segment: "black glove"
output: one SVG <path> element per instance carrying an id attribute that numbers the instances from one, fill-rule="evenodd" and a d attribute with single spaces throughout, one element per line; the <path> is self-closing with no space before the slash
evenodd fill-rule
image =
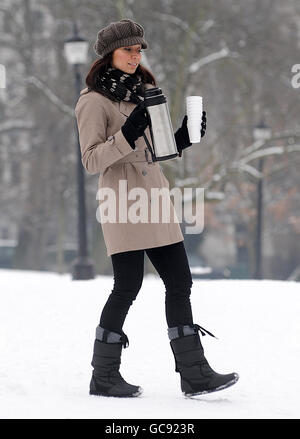
<path id="1" fill-rule="evenodd" d="M 187 125 L 187 120 L 188 118 L 186 114 L 183 120 L 181 128 L 180 128 L 176 131 L 174 135 L 178 152 L 179 152 L 179 157 L 183 156 L 182 155 L 182 150 L 192 145 L 192 143 L 190 142 Z M 201 137 L 204 137 L 206 130 L 206 111 L 203 111 L 202 114 L 201 133 Z"/>
<path id="2" fill-rule="evenodd" d="M 142 136 L 146 128 L 149 123 L 148 114 L 145 107 L 145 103 L 143 101 L 137 105 L 128 117 L 124 124 L 121 128 L 123 134 L 127 141 L 134 150 L 135 148 L 134 141 L 138 139 L 141 135 Z"/>
<path id="3" fill-rule="evenodd" d="M 205 136 L 206 130 L 206 120 L 207 122 L 206 115 L 206 111 L 203 111 L 202 114 L 201 132 L 201 138 Z"/>

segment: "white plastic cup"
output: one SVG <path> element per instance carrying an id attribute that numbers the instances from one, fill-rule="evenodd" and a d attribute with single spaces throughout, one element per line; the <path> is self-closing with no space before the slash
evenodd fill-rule
<path id="1" fill-rule="evenodd" d="M 189 136 L 191 143 L 199 143 L 201 139 L 201 130 L 202 116 L 203 100 L 201 96 L 186 96 L 186 107 L 188 120 L 187 121 L 187 125 Z"/>

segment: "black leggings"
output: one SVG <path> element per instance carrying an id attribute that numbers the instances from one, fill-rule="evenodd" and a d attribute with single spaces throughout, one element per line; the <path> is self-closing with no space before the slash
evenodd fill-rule
<path id="1" fill-rule="evenodd" d="M 126 316 L 142 285 L 144 274 L 144 253 L 145 251 L 154 267 L 163 281 L 166 289 L 165 294 L 165 310 L 168 327 L 172 327 L 180 325 L 189 325 L 193 324 L 193 319 L 190 301 L 191 287 L 193 283 L 186 252 L 183 241 L 177 243 L 165 246 L 142 250 L 138 250 L 123 252 L 111 255 L 114 275 L 114 287 L 102 311 L 100 322 L 101 327 L 114 332 L 121 332 Z"/>

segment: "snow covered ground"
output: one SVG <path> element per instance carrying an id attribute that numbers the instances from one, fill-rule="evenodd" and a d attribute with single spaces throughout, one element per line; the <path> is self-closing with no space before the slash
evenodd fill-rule
<path id="1" fill-rule="evenodd" d="M 123 350 L 121 372 L 128 382 L 141 385 L 145 392 L 138 398 L 125 399 L 88 396 L 88 390 L 91 371 L 91 360 L 95 329 L 103 306 L 112 288 L 113 280 L 108 276 L 101 276 L 89 281 L 72 281 L 70 276 L 47 273 L 0 270 L 1 287 L 0 300 L 0 418 L 51 418 L 144 419 L 261 418 L 300 418 L 300 342 L 300 283 L 271 281 L 215 280 L 194 280 L 191 298 L 195 322 L 214 333 L 219 340 L 206 336 L 202 340 L 207 358 L 214 369 L 222 373 L 237 371 L 240 376 L 239 382 L 232 387 L 219 392 L 189 399 L 182 396 L 168 337 L 164 311 L 164 290 L 162 281 L 154 275 L 145 276 L 142 288 L 128 315 L 123 329 L 128 336 L 130 344 L 128 348 Z"/>

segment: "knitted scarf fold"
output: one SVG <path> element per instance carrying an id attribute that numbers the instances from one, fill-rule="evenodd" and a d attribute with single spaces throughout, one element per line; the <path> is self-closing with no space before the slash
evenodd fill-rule
<path id="1" fill-rule="evenodd" d="M 106 71 L 102 76 L 98 75 L 95 79 L 96 90 L 113 100 L 121 101 L 121 100 L 133 102 L 137 104 L 144 100 L 144 96 L 145 88 L 140 75 L 136 73 L 132 74 L 128 74 L 116 68 L 112 67 L 108 67 Z"/>

